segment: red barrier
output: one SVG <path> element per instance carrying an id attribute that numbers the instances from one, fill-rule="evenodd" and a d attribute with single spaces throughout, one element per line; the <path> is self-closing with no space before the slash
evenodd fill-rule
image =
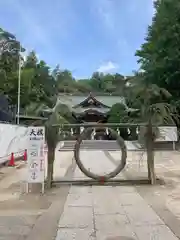
<path id="1" fill-rule="evenodd" d="M 27 161 L 27 150 L 26 148 L 24 152 L 23 159 L 25 161 Z"/>
<path id="2" fill-rule="evenodd" d="M 104 176 L 101 176 L 100 181 L 101 184 L 104 184 L 105 183 L 105 179 Z"/>
<path id="3" fill-rule="evenodd" d="M 10 162 L 9 160 L 8 166 L 15 166 L 15 164 L 14 153 L 11 153 Z"/>

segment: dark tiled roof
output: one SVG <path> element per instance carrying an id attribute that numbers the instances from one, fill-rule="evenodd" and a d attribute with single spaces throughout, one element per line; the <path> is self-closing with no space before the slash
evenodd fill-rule
<path id="1" fill-rule="evenodd" d="M 73 108 L 77 105 L 78 105 L 85 100 L 89 96 L 82 96 L 60 95 L 58 101 L 60 103 L 67 105 L 71 108 Z M 104 105 L 105 105 L 110 108 L 111 107 L 116 103 L 124 103 L 124 98 L 119 96 L 93 96 L 96 100 L 100 102 Z"/>

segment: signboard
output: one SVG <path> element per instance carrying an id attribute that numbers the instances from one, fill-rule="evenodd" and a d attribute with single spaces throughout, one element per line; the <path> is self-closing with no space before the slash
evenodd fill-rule
<path id="1" fill-rule="evenodd" d="M 43 127 L 28 127 L 28 147 L 27 151 L 28 163 L 28 183 L 44 183 L 45 171 L 45 158 L 44 154 L 45 138 L 45 128 Z"/>
<path id="2" fill-rule="evenodd" d="M 178 141 L 177 127 L 173 126 L 171 127 L 158 127 L 159 131 L 159 135 L 156 139 L 157 142 L 164 142 L 162 141 L 169 142 L 174 142 Z"/>

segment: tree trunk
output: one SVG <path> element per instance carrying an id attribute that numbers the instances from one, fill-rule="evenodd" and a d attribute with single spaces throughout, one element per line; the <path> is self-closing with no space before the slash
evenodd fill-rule
<path id="1" fill-rule="evenodd" d="M 52 186 L 53 176 L 53 169 L 55 154 L 55 149 L 48 149 L 48 164 L 47 179 L 47 187 L 49 190 Z"/>
<path id="2" fill-rule="evenodd" d="M 156 183 L 156 179 L 154 165 L 154 154 L 153 141 L 154 143 L 153 136 L 152 125 L 150 122 L 147 127 L 146 138 L 147 157 L 148 174 L 148 179 L 149 179 L 151 184 L 154 185 Z"/>

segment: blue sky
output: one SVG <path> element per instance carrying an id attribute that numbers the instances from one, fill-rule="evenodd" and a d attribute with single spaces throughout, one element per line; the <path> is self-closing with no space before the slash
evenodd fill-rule
<path id="1" fill-rule="evenodd" d="M 60 63 L 60 67 L 70 69 L 75 77 L 82 78 L 90 76 L 94 71 L 111 72 L 117 72 L 128 75 L 138 68 L 137 64 L 137 60 L 133 55 L 143 42 L 147 31 L 147 26 L 151 24 L 153 13 L 153 0 L 0 0 L 0 27 L 16 35 L 17 39 L 21 41 L 23 45 L 28 51 L 35 50 L 40 58 L 44 60 L 52 67 Z"/>

